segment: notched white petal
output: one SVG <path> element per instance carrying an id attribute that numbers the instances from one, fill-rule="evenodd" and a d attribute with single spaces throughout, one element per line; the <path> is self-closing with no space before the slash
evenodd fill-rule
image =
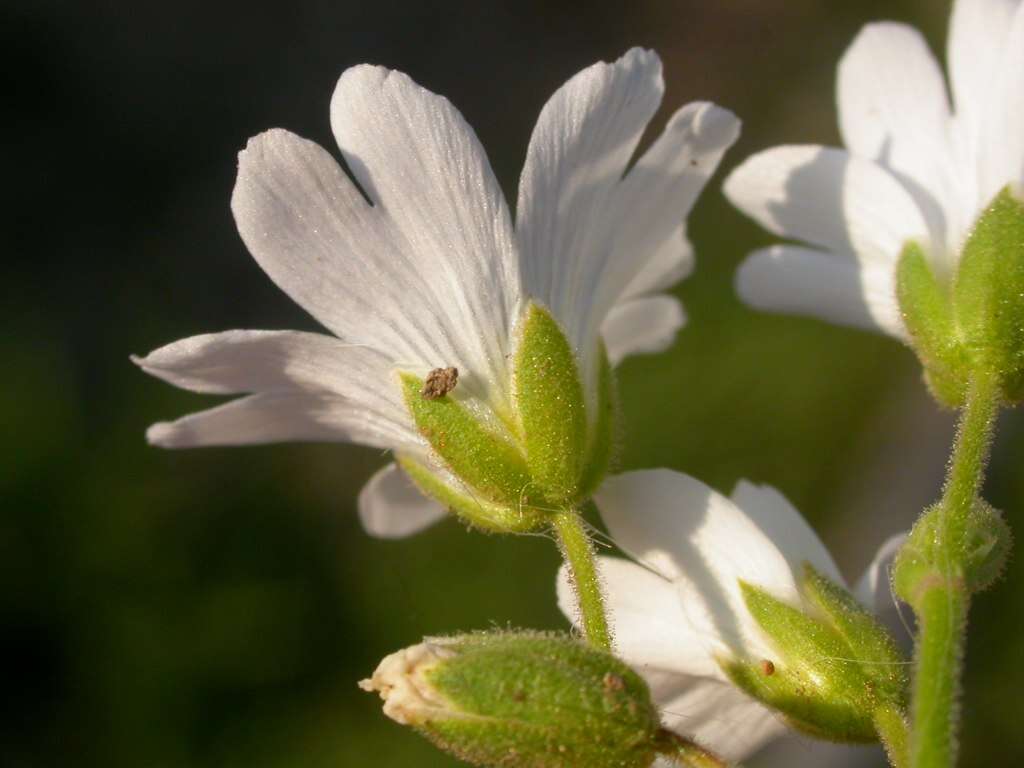
<path id="1" fill-rule="evenodd" d="M 404 74 L 376 66 L 360 65 L 342 73 L 331 101 L 331 126 L 344 158 L 356 179 L 374 202 L 382 230 L 387 231 L 388 249 L 374 254 L 375 261 L 401 276 L 394 306 L 387 310 L 401 313 L 419 329 L 396 359 L 430 366 L 453 365 L 476 375 L 479 396 L 500 405 L 507 397 L 509 337 L 522 302 L 517 248 L 508 206 L 475 133 L 449 101 L 421 87 Z M 427 344 L 437 355 L 425 356 Z"/>
<path id="2" fill-rule="evenodd" d="M 610 303 L 602 309 L 595 305 L 614 246 L 611 218 L 616 204 L 616 190 L 643 131 L 660 104 L 663 87 L 660 59 L 652 52 L 633 48 L 615 63 L 597 63 L 573 77 L 555 93 L 543 108 L 532 136 L 519 186 L 517 229 L 523 260 L 523 277 L 527 291 L 550 309 L 565 330 L 572 346 L 581 351 L 584 380 L 593 381 L 597 332 Z M 625 287 L 623 283 L 612 299 Z"/>

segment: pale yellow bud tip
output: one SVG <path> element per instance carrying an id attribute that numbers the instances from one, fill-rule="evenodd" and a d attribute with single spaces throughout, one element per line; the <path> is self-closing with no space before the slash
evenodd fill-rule
<path id="1" fill-rule="evenodd" d="M 384 701 L 383 710 L 386 716 L 403 725 L 414 725 L 451 714 L 450 706 L 439 696 L 426 679 L 426 673 L 442 661 L 451 657 L 454 652 L 434 643 L 423 643 L 399 651 L 388 656 L 381 661 L 371 678 L 359 682 L 359 688 L 369 692 L 378 692 Z"/>

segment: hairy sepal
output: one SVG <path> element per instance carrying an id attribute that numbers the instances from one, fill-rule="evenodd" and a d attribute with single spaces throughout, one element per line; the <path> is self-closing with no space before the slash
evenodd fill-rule
<path id="1" fill-rule="evenodd" d="M 876 669 L 870 669 L 880 658 L 887 663 L 893 658 L 876 633 L 884 631 L 869 625 L 851 597 L 845 597 L 822 577 L 809 570 L 804 586 L 808 600 L 817 616 L 777 599 L 762 589 L 746 582 L 740 582 L 746 607 L 770 641 L 777 659 L 722 659 L 720 663 L 731 680 L 750 695 L 781 713 L 792 727 L 816 738 L 847 743 L 869 743 L 879 740 L 875 725 L 876 713 L 902 704 L 904 694 L 899 681 L 889 680 Z"/>
<path id="2" fill-rule="evenodd" d="M 575 356 L 565 336 L 548 311 L 532 303 L 526 310 L 514 357 L 514 381 L 515 405 L 521 424 L 528 470 L 540 489 L 553 500 L 564 503 L 571 503 L 579 499 L 582 489 L 581 481 L 587 456 L 587 415 L 583 389 Z"/>

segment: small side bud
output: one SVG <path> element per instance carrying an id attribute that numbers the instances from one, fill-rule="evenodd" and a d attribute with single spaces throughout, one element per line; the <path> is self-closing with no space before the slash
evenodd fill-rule
<path id="1" fill-rule="evenodd" d="M 781 601 L 752 584 L 741 583 L 746 607 L 770 640 L 778 655 L 772 659 L 730 659 L 720 662 L 734 683 L 753 697 L 780 712 L 795 729 L 824 740 L 853 743 L 877 742 L 876 713 L 902 707 L 905 695 L 905 680 L 902 676 L 902 660 L 884 630 L 845 591 L 808 567 L 802 588 L 815 616 Z"/>
<path id="2" fill-rule="evenodd" d="M 528 632 L 475 634 L 431 641 L 397 652 L 383 660 L 371 678 L 359 684 L 364 690 L 380 692 L 387 716 L 420 732 L 441 749 L 473 765 L 512 768 L 647 768 L 654 760 L 661 743 L 658 714 L 644 680 L 614 657 L 566 636 Z"/>
<path id="3" fill-rule="evenodd" d="M 915 524 L 907 540 L 896 557 L 893 568 L 893 583 L 896 594 L 916 609 L 931 585 L 938 579 L 956 578 L 959 587 L 971 594 L 987 589 L 1002 573 L 1012 547 L 1012 535 L 1000 512 L 981 499 L 976 499 L 969 514 L 963 519 L 946 520 L 940 503 L 928 508 Z M 944 536 L 937 535 L 940 528 L 944 529 Z"/>
<path id="4" fill-rule="evenodd" d="M 1024 201 L 1008 187 L 997 195 L 978 219 L 963 249 L 952 292 L 954 317 L 965 347 L 975 366 L 981 366 L 998 376 L 1004 397 L 1012 403 L 1024 400 Z"/>

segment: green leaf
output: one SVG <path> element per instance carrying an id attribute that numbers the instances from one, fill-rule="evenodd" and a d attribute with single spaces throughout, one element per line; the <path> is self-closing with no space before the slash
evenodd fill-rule
<path id="1" fill-rule="evenodd" d="M 564 334 L 549 313 L 534 303 L 527 310 L 515 356 L 514 375 L 515 403 L 522 426 L 529 472 L 540 488 L 552 499 L 565 502 L 577 501 L 581 490 L 581 478 L 587 451 L 587 417 L 583 393 L 575 357 Z"/>
<path id="2" fill-rule="evenodd" d="M 406 373 L 401 375 L 406 403 L 420 432 L 437 454 L 458 478 L 468 486 L 474 496 L 500 505 L 518 507 L 529 497 L 533 484 L 526 462 L 520 450 L 512 443 L 488 429 L 471 413 L 454 398 L 447 395 L 429 399 L 422 395 L 423 381 L 414 375 Z"/>
<path id="3" fill-rule="evenodd" d="M 964 399 L 970 363 L 959 341 L 948 290 L 939 283 L 922 249 L 917 243 L 908 242 L 902 251 L 897 268 L 897 294 L 904 323 L 911 337 L 914 348 L 925 368 L 927 382 L 937 400 L 951 407 L 961 405 Z"/>
<path id="4" fill-rule="evenodd" d="M 982 366 L 999 377 L 1004 396 L 1015 402 L 1024 398 L 1024 203 L 1006 187 L 995 198 L 981 215 L 964 246 L 953 288 L 953 309 L 956 322 L 969 354 L 976 365 Z"/>

